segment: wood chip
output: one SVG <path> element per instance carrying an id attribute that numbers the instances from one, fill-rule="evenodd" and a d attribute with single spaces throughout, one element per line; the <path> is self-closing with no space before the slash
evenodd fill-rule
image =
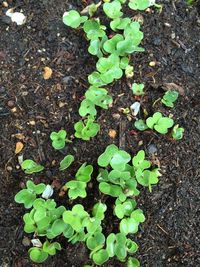
<path id="1" fill-rule="evenodd" d="M 49 67 L 45 67 L 44 70 L 43 77 L 46 81 L 47 80 L 51 77 L 53 72 L 51 68 Z"/>
<path id="2" fill-rule="evenodd" d="M 20 153 L 22 150 L 24 146 L 25 145 L 21 142 L 17 142 L 16 144 L 15 153 L 16 154 Z"/>

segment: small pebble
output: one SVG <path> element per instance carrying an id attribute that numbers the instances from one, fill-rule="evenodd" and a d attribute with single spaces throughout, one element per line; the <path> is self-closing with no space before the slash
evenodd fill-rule
<path id="1" fill-rule="evenodd" d="M 7 104 L 9 106 L 7 107 L 13 108 L 15 106 L 15 102 L 13 100 L 9 100 Z"/>
<path id="2" fill-rule="evenodd" d="M 30 246 L 31 243 L 29 238 L 28 237 L 24 237 L 22 240 L 23 247 L 24 246 L 26 247 Z"/>
<path id="3" fill-rule="evenodd" d="M 13 168 L 11 166 L 7 166 L 6 170 L 7 168 L 7 171 L 12 171 Z"/>
<path id="4" fill-rule="evenodd" d="M 147 149 L 148 149 L 148 153 L 151 155 L 157 153 L 157 148 L 154 144 L 150 144 Z"/>

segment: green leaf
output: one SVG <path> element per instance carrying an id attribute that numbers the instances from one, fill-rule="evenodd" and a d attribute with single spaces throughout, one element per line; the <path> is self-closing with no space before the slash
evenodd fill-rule
<path id="1" fill-rule="evenodd" d="M 65 185 L 68 189 L 69 187 L 68 194 L 69 198 L 71 199 L 75 199 L 79 197 L 84 198 L 87 196 L 86 192 L 85 188 L 86 190 L 86 185 L 88 185 L 84 182 L 80 181 L 70 181 L 65 184 Z"/>
<path id="2" fill-rule="evenodd" d="M 131 159 L 130 155 L 126 152 L 121 150 L 121 152 L 119 149 L 119 151 L 115 153 L 110 162 L 111 167 L 116 170 L 122 171 L 124 170 L 126 165 Z"/>
<path id="3" fill-rule="evenodd" d="M 163 118 L 162 117 L 162 114 L 159 112 L 155 112 L 157 113 L 154 113 L 152 117 L 149 117 L 146 121 L 147 126 L 152 129 L 153 129 L 154 126 L 157 122 L 158 124 L 159 119 Z"/>
<path id="4" fill-rule="evenodd" d="M 143 1 L 139 0 L 130 0 L 129 4 L 128 4 L 131 9 L 136 10 L 141 10 L 141 11 L 146 9 L 151 6 L 150 1 L 151 0 L 141 0 Z"/>
<path id="5" fill-rule="evenodd" d="M 78 170 L 76 174 L 76 179 L 78 180 L 86 183 L 90 181 L 91 179 L 91 175 L 93 172 L 93 166 L 91 165 L 87 165 L 87 163 L 83 163 L 85 164 L 82 164 L 80 168 Z"/>
<path id="6" fill-rule="evenodd" d="M 68 12 L 66 12 L 64 13 L 63 18 L 63 22 L 64 24 L 73 28 L 77 28 L 81 25 L 80 24 L 84 22 L 88 19 L 87 16 L 80 16 L 80 15 L 77 11 L 73 10 L 72 10 Z"/>
<path id="7" fill-rule="evenodd" d="M 51 227 L 51 230 L 54 235 L 57 236 L 64 232 L 65 231 L 67 227 L 65 222 L 61 219 L 58 219 L 54 221 Z"/>
<path id="8" fill-rule="evenodd" d="M 106 240 L 106 250 L 108 253 L 109 257 L 113 257 L 115 254 L 115 245 L 116 237 L 114 233 L 113 233 L 109 234 L 109 235 Z"/>
<path id="9" fill-rule="evenodd" d="M 114 185 L 109 184 L 105 182 L 103 182 L 99 184 L 99 190 L 103 193 L 109 195 L 113 197 L 118 197 L 122 192 L 122 190 L 120 186 Z"/>
<path id="10" fill-rule="evenodd" d="M 50 138 L 52 141 L 52 145 L 54 149 L 59 150 L 64 148 L 65 146 L 66 138 L 67 134 L 65 130 L 61 130 L 58 132 L 53 132 L 50 134 Z"/>
<path id="11" fill-rule="evenodd" d="M 137 252 L 138 248 L 138 246 L 135 242 L 130 239 L 127 239 L 126 244 L 127 249 L 128 253 L 132 254 Z"/>
<path id="12" fill-rule="evenodd" d="M 95 105 L 99 106 L 104 109 L 108 109 L 108 107 L 113 101 L 111 96 L 108 96 L 108 92 L 107 90 L 103 88 L 99 88 L 95 86 L 91 86 L 85 93 L 86 99 L 90 100 Z"/>
<path id="13" fill-rule="evenodd" d="M 96 87 L 105 85 L 106 83 L 102 80 L 101 75 L 99 72 L 95 71 L 93 72 L 88 76 L 88 80 L 90 84 L 96 86 Z"/>
<path id="14" fill-rule="evenodd" d="M 144 120 L 140 119 L 136 121 L 135 121 L 134 125 L 136 129 L 141 130 L 139 131 L 143 131 L 147 129 L 148 129 L 148 127 L 145 123 Z"/>
<path id="15" fill-rule="evenodd" d="M 88 237 L 86 243 L 87 247 L 91 250 L 93 250 L 100 246 L 104 246 L 103 245 L 105 241 L 105 237 L 101 232 L 97 232 L 93 234 Z"/>
<path id="16" fill-rule="evenodd" d="M 136 258 L 130 257 L 128 258 L 127 267 L 140 267 L 140 263 Z"/>
<path id="17" fill-rule="evenodd" d="M 138 232 L 138 223 L 132 218 L 128 218 L 126 219 L 122 219 L 120 223 L 120 232 L 126 235 L 130 233 L 134 233 Z"/>
<path id="18" fill-rule="evenodd" d="M 117 53 L 117 46 L 118 42 L 124 40 L 124 39 L 123 35 L 119 34 L 114 35 L 111 39 L 110 39 L 105 42 L 103 46 L 103 48 L 106 52 L 111 54 L 116 53 Z"/>
<path id="19" fill-rule="evenodd" d="M 98 159 L 98 165 L 102 167 L 107 167 L 109 165 L 110 161 L 116 152 L 118 152 L 119 148 L 118 150 L 118 147 L 113 144 L 108 146 L 107 147 L 104 153 L 99 156 Z"/>
<path id="20" fill-rule="evenodd" d="M 131 218 L 133 218 L 136 222 L 141 223 L 145 221 L 145 217 L 142 210 L 140 209 L 136 209 L 138 210 L 134 210 L 131 214 Z"/>
<path id="21" fill-rule="evenodd" d="M 139 169 L 143 171 L 144 169 L 148 169 L 151 165 L 150 161 L 146 160 L 145 159 L 145 154 L 144 150 L 140 150 L 136 155 L 136 156 L 133 157 L 132 162 L 133 166 L 137 169 Z"/>
<path id="22" fill-rule="evenodd" d="M 92 258 L 95 264 L 100 265 L 101 265 L 106 262 L 109 258 L 108 252 L 104 249 L 102 249 L 98 251 L 92 255 Z"/>
<path id="23" fill-rule="evenodd" d="M 21 165 L 22 169 L 24 170 L 26 174 L 30 174 L 39 172 L 43 170 L 44 168 L 44 167 L 38 164 L 32 160 L 24 160 Z"/>
<path id="24" fill-rule="evenodd" d="M 99 124 L 95 123 L 94 122 L 94 117 L 92 116 L 88 116 L 84 122 L 83 121 L 77 122 L 74 126 L 75 131 L 75 136 L 84 140 L 90 140 L 90 138 L 96 136 L 100 128 Z"/>
<path id="25" fill-rule="evenodd" d="M 34 248 L 30 248 L 28 252 L 29 254 L 30 259 L 34 262 L 37 263 L 41 263 L 45 261 L 48 257 L 48 253 L 43 251 L 41 248 L 33 247 Z"/>
<path id="26" fill-rule="evenodd" d="M 81 103 L 81 105 L 79 109 L 79 112 L 80 116 L 84 117 L 85 116 L 88 114 L 95 116 L 97 113 L 94 103 L 90 100 L 88 99 L 84 99 Z"/>
<path id="27" fill-rule="evenodd" d="M 143 91 L 144 87 L 144 84 L 141 84 L 133 83 L 132 88 L 133 94 L 138 96 L 143 95 L 144 95 L 144 89 Z"/>
<path id="28" fill-rule="evenodd" d="M 173 127 L 172 131 L 172 135 L 173 139 L 178 140 L 182 139 L 183 138 L 184 128 L 179 127 L 178 123 L 177 125 Z"/>
<path id="29" fill-rule="evenodd" d="M 129 23 L 131 23 L 131 19 L 129 18 L 117 18 L 115 19 L 110 22 L 110 26 L 113 31 L 122 30 L 126 28 Z"/>
<path id="30" fill-rule="evenodd" d="M 43 247 L 43 251 L 49 254 L 49 255 L 53 255 L 52 256 L 56 254 L 56 250 L 61 250 L 61 245 L 57 242 L 49 243 L 51 242 L 47 241 L 45 243 L 44 241 Z"/>
<path id="31" fill-rule="evenodd" d="M 96 218 L 100 219 L 98 220 L 103 220 L 105 216 L 105 214 L 104 216 L 106 209 L 107 211 L 107 207 L 106 204 L 104 204 L 100 202 L 98 203 L 96 203 L 93 207 L 92 211 L 92 215 Z"/>
<path id="32" fill-rule="evenodd" d="M 121 9 L 122 7 L 120 2 L 116 0 L 115 1 L 108 3 L 104 3 L 103 8 L 103 9 L 105 13 L 109 18 L 114 19 L 121 17 L 124 14 L 121 11 Z"/>
<path id="33" fill-rule="evenodd" d="M 105 27 L 104 29 L 100 24 L 98 20 L 89 20 L 84 23 L 83 29 L 86 34 L 88 39 L 91 40 L 95 40 L 101 37 L 104 37 L 105 35 L 105 30 L 104 32 Z"/>
<path id="34" fill-rule="evenodd" d="M 24 207 L 28 209 L 32 207 L 33 203 L 36 198 L 36 194 L 26 189 L 24 189 L 20 191 L 15 195 L 15 202 L 19 203 L 20 204 L 24 204 Z"/>
<path id="35" fill-rule="evenodd" d="M 66 169 L 71 165 L 74 160 L 74 156 L 72 155 L 68 155 L 64 157 L 64 158 L 60 163 L 60 165 L 59 170 L 62 171 Z"/>
<path id="36" fill-rule="evenodd" d="M 180 94 L 176 91 L 167 91 L 163 97 L 161 101 L 162 101 L 162 102 L 165 106 L 173 108 L 174 107 L 174 103 L 177 99 L 179 95 Z"/>

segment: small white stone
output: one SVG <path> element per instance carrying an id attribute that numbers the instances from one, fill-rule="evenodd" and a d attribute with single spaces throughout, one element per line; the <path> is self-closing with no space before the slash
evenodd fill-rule
<path id="1" fill-rule="evenodd" d="M 40 240 L 38 239 L 32 239 L 31 242 L 32 243 L 34 247 L 42 247 L 42 244 Z"/>
<path id="2" fill-rule="evenodd" d="M 47 185 L 42 195 L 42 198 L 49 199 L 53 194 L 53 188 L 49 185 Z"/>
<path id="3" fill-rule="evenodd" d="M 141 102 L 134 102 L 130 107 L 131 110 L 133 114 L 133 116 L 137 116 L 138 112 L 139 114 L 141 104 L 139 103 Z"/>
<path id="4" fill-rule="evenodd" d="M 7 10 L 6 15 L 10 17 L 12 21 L 13 22 L 14 22 L 18 25 L 23 25 L 26 21 L 26 17 L 23 13 L 17 12 L 13 12 L 13 11 L 12 7 L 11 9 Z"/>

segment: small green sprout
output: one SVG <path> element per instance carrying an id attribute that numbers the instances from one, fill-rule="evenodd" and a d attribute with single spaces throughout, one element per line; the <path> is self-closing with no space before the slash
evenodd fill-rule
<path id="1" fill-rule="evenodd" d="M 140 119 L 136 121 L 135 121 L 134 125 L 136 129 L 141 130 L 139 131 L 143 131 L 147 129 L 148 129 L 148 127 L 144 121 L 145 120 Z"/>
<path id="2" fill-rule="evenodd" d="M 84 226 L 83 222 L 86 217 L 89 217 L 89 214 L 85 211 L 83 206 L 79 204 L 75 204 L 70 212 L 70 210 L 65 211 L 63 214 L 63 219 L 65 223 L 70 225 L 73 229 L 74 231 L 79 232 L 83 231 L 84 227 Z"/>
<path id="3" fill-rule="evenodd" d="M 65 147 L 66 139 L 67 134 L 65 130 L 61 130 L 58 132 L 53 132 L 50 134 L 50 138 L 52 141 L 52 145 L 54 149 L 59 150 L 64 148 Z"/>
<path id="4" fill-rule="evenodd" d="M 117 146 L 113 145 L 109 145 L 106 149 L 104 153 L 98 158 L 98 165 L 102 167 L 106 167 L 110 164 L 112 168 L 116 170 L 122 171 L 124 170 L 126 165 L 130 160 L 131 159 L 130 155 L 126 152 L 122 150 L 119 150 Z"/>
<path id="5" fill-rule="evenodd" d="M 74 125 L 75 133 L 75 137 L 80 138 L 84 140 L 90 140 L 90 138 L 96 136 L 97 133 L 99 132 L 100 128 L 99 124 L 95 123 L 94 122 L 94 117 L 90 115 L 84 121 L 80 121 L 78 122 Z"/>
<path id="6" fill-rule="evenodd" d="M 35 200 L 37 195 L 42 194 L 45 189 L 45 184 L 41 183 L 37 185 L 36 185 L 30 180 L 26 182 L 26 185 L 27 189 L 23 189 L 20 191 L 15 195 L 15 202 L 24 204 L 24 207 L 28 209 L 31 208 Z"/>
<path id="7" fill-rule="evenodd" d="M 127 26 L 127 25 L 131 23 L 131 19 L 129 18 L 117 18 L 115 19 L 110 22 L 110 26 L 113 31 L 122 30 L 124 30 Z"/>
<path id="8" fill-rule="evenodd" d="M 104 37 L 106 33 L 105 34 L 106 27 L 101 25 L 98 19 L 94 20 L 89 20 L 84 23 L 83 29 L 86 34 L 88 39 L 91 40 L 96 40 L 96 39 Z"/>
<path id="9" fill-rule="evenodd" d="M 140 10 L 142 11 L 146 9 L 151 6 L 154 6 L 158 8 L 161 8 L 162 6 L 155 3 L 155 0 L 130 0 L 129 5 L 130 8 L 134 10 Z"/>
<path id="10" fill-rule="evenodd" d="M 146 121 L 147 126 L 151 129 L 155 129 L 158 132 L 162 134 L 166 134 L 168 131 L 168 129 L 172 127 L 174 123 L 173 119 L 167 117 L 163 117 L 161 113 L 159 112 L 155 112 L 153 116 L 148 118 Z"/>
<path id="11" fill-rule="evenodd" d="M 130 65 L 127 65 L 125 69 L 125 74 L 127 78 L 132 78 L 134 75 L 134 67 Z"/>
<path id="12" fill-rule="evenodd" d="M 115 203 L 116 205 L 114 209 L 114 213 L 119 219 L 123 219 L 126 216 L 130 216 L 132 211 L 133 211 L 136 206 L 136 204 L 135 200 L 131 199 L 127 199 L 126 201 L 122 203 L 118 198 Z"/>
<path id="13" fill-rule="evenodd" d="M 90 46 L 88 48 L 88 52 L 93 55 L 95 55 L 99 58 L 101 58 L 103 55 L 103 49 L 102 51 L 104 43 L 108 40 L 108 37 L 106 35 L 101 38 L 98 38 L 90 41 Z"/>
<path id="14" fill-rule="evenodd" d="M 97 113 L 97 109 L 96 111 L 94 103 L 90 100 L 88 99 L 84 99 L 81 103 L 81 105 L 79 109 L 79 112 L 80 116 L 84 117 L 85 116 L 89 114 L 90 115 L 95 116 Z"/>
<path id="15" fill-rule="evenodd" d="M 174 103 L 177 99 L 179 95 L 180 94 L 176 91 L 167 91 L 164 95 L 161 101 L 162 101 L 163 104 L 168 107 L 172 108 L 174 107 Z"/>
<path id="16" fill-rule="evenodd" d="M 95 86 L 90 86 L 90 88 L 86 91 L 85 95 L 87 100 L 90 100 L 94 105 L 99 106 L 104 109 L 108 109 L 109 105 L 112 104 L 113 100 L 111 96 L 108 95 L 108 91 L 106 89 L 97 87 Z"/>
<path id="17" fill-rule="evenodd" d="M 103 8 L 104 11 L 107 16 L 108 17 L 112 19 L 115 19 L 120 17 L 124 14 L 121 11 L 122 6 L 121 5 L 120 1 L 116 0 L 113 1 L 108 3 L 104 3 Z"/>
<path id="18" fill-rule="evenodd" d="M 127 267 L 140 267 L 140 263 L 136 258 L 130 257 L 129 256 L 127 263 Z"/>
<path id="19" fill-rule="evenodd" d="M 32 248 L 30 248 L 28 252 L 29 254 L 30 259 L 34 262 L 37 263 L 41 263 L 45 261 L 48 257 L 48 253 L 44 251 L 43 250 L 42 248 L 34 247 Z"/>
<path id="20" fill-rule="evenodd" d="M 122 77 L 123 73 L 120 67 L 119 68 L 120 61 L 119 57 L 117 55 L 113 54 L 110 55 L 110 56 L 106 58 L 104 57 L 100 58 L 97 63 L 96 66 L 96 67 L 100 74 L 100 78 L 104 83 L 108 84 L 113 82 L 115 78 L 116 79 L 120 79 Z"/>
<path id="21" fill-rule="evenodd" d="M 45 261 L 48 257 L 50 255 L 54 255 L 56 254 L 56 250 L 61 250 L 61 247 L 59 243 L 57 242 L 50 243 L 49 241 L 45 241 L 42 247 L 43 248 L 34 247 L 29 249 L 29 255 L 31 260 L 36 263 L 41 263 Z"/>
<path id="22" fill-rule="evenodd" d="M 73 10 L 72 10 L 68 12 L 65 12 L 63 15 L 63 23 L 66 25 L 71 27 L 72 28 L 77 28 L 82 24 L 80 23 L 84 23 L 88 18 L 87 16 L 80 16 L 80 15 L 77 11 Z"/>
<path id="23" fill-rule="evenodd" d="M 93 171 L 93 169 L 92 165 L 87 165 L 87 167 L 85 162 L 79 169 L 76 174 L 76 180 L 74 180 L 70 181 L 65 184 L 65 188 L 68 189 L 68 195 L 70 199 L 75 199 L 78 197 L 85 198 L 87 195 L 86 190 L 87 184 L 91 179 L 91 175 Z"/>
<path id="24" fill-rule="evenodd" d="M 92 260 L 93 260 L 95 264 L 100 265 L 104 264 L 109 258 L 108 252 L 104 249 L 100 249 L 99 251 L 93 253 L 92 256 Z"/>
<path id="25" fill-rule="evenodd" d="M 179 127 L 178 123 L 177 125 L 174 126 L 172 130 L 172 135 L 173 139 L 178 140 L 182 139 L 183 138 L 184 128 Z"/>
<path id="26" fill-rule="evenodd" d="M 40 172 L 45 169 L 44 168 L 42 165 L 38 164 L 32 160 L 28 159 L 26 160 L 24 160 L 21 165 L 22 171 L 23 169 L 26 174 L 31 174 Z"/>
<path id="27" fill-rule="evenodd" d="M 133 94 L 139 96 L 144 95 L 144 84 L 141 84 L 133 83 L 132 88 Z"/>
<path id="28" fill-rule="evenodd" d="M 60 163 L 60 165 L 59 170 L 62 171 L 66 169 L 71 165 L 74 160 L 74 156 L 72 155 L 68 155 L 64 157 L 64 158 Z"/>
<path id="29" fill-rule="evenodd" d="M 93 207 L 92 211 L 92 215 L 96 218 L 100 219 L 98 220 L 103 220 L 105 216 L 105 212 L 107 209 L 107 208 L 106 204 L 104 204 L 100 202 L 98 203 L 96 203 Z"/>

